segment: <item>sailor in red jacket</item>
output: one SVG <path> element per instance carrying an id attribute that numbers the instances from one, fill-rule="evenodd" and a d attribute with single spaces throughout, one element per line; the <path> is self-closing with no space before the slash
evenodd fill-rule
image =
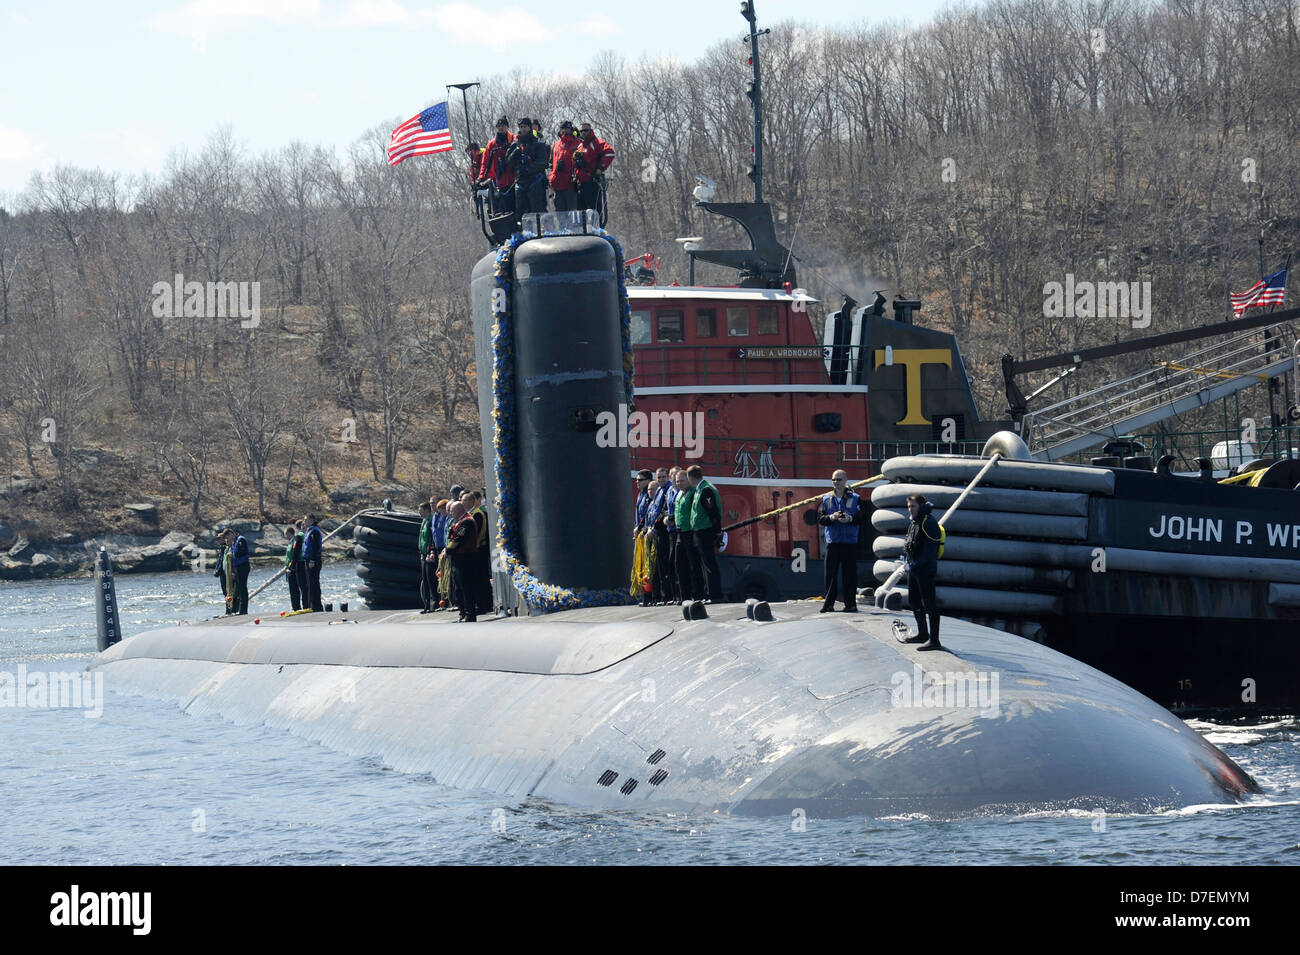
<path id="1" fill-rule="evenodd" d="M 460 609 L 459 622 L 476 622 L 478 597 L 474 585 L 475 559 L 474 554 L 477 548 L 478 530 L 475 520 L 462 503 L 454 501 L 450 506 L 446 550 L 452 564 L 452 587 L 454 602 Z"/>
<path id="2" fill-rule="evenodd" d="M 560 123 L 560 137 L 551 149 L 551 168 L 548 181 L 555 194 L 555 211 L 577 210 L 578 206 L 576 187 L 574 154 L 580 144 L 574 133 L 573 124 L 567 120 Z"/>
<path id="3" fill-rule="evenodd" d="M 500 117 L 497 122 L 496 135 L 483 152 L 478 174 L 480 188 L 485 188 L 491 183 L 495 183 L 498 195 L 494 212 L 512 211 L 514 207 L 513 187 L 515 183 L 515 171 L 506 163 L 506 155 L 509 147 L 514 140 L 506 117 Z"/>
<path id="4" fill-rule="evenodd" d="M 578 209 L 596 209 L 598 205 L 599 181 L 605 174 L 615 157 L 614 150 L 609 143 L 595 136 L 591 122 L 582 122 L 579 128 L 579 138 L 580 146 L 575 155 L 576 169 L 576 177 L 578 184 Z"/>
<path id="5" fill-rule="evenodd" d="M 467 146 L 465 151 L 468 161 L 469 178 L 472 186 L 476 186 L 479 178 L 479 172 L 481 165 L 483 150 L 476 142 L 470 142 Z"/>

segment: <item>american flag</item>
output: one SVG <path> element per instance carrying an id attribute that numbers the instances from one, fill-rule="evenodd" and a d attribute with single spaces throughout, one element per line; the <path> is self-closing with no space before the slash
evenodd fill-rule
<path id="1" fill-rule="evenodd" d="M 388 148 L 388 165 L 396 165 L 411 156 L 449 151 L 453 146 L 448 120 L 447 103 L 443 101 L 426 109 L 394 130 Z"/>
<path id="2" fill-rule="evenodd" d="M 1285 290 L 1288 270 L 1285 268 L 1270 275 L 1258 282 L 1247 291 L 1239 293 L 1229 293 L 1235 317 L 1240 317 L 1246 308 L 1259 307 L 1275 304 L 1279 305 L 1284 304 Z"/>

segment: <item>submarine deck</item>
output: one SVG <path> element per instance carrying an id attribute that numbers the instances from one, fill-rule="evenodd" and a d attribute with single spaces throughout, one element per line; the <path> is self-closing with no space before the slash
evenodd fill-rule
<path id="1" fill-rule="evenodd" d="M 486 670 L 543 675 L 585 675 L 608 669 L 682 630 L 716 626 L 719 647 L 736 640 L 768 654 L 771 641 L 744 637 L 765 628 L 795 625 L 795 629 L 775 642 L 798 647 L 798 657 L 815 657 L 818 646 L 843 648 L 844 628 L 862 635 L 853 655 L 861 657 L 860 677 L 885 663 L 919 665 L 923 673 L 946 671 L 957 665 L 999 669 L 1008 676 L 1033 671 L 1037 688 L 1046 674 L 1076 684 L 1086 666 L 1064 657 L 1047 659 L 1031 641 L 1005 634 L 996 654 L 972 653 L 968 647 L 955 657 L 951 643 L 941 652 L 920 653 L 897 643 L 893 635 L 894 621 L 912 622 L 911 614 L 865 606 L 859 613 L 818 613 L 821 599 L 772 603 L 773 621 L 749 621 L 744 603 L 710 604 L 706 621 L 684 621 L 680 607 L 622 606 L 578 609 L 537 617 L 481 617 L 477 623 L 460 625 L 450 613 L 423 615 L 414 610 L 311 613 L 282 617 L 229 616 L 142 633 L 101 653 L 97 665 L 128 659 L 181 659 L 225 663 Z M 996 633 L 964 621 L 944 617 L 942 637 L 969 632 Z M 819 681 L 862 683 L 841 665 L 820 675 Z"/>
<path id="2" fill-rule="evenodd" d="M 707 620 L 683 620 L 680 607 L 616 607 L 575 610 L 534 618 L 496 618 L 461 627 L 450 615 L 368 611 L 263 619 L 232 617 L 150 631 L 116 644 L 97 658 L 116 692 L 172 700 L 189 713 L 281 727 L 347 753 L 377 758 L 399 771 L 429 773 L 441 784 L 591 807 L 723 811 L 748 814 L 886 815 L 899 812 L 958 813 L 1009 805 L 1146 811 L 1163 806 L 1232 802 L 1255 788 L 1249 777 L 1181 721 L 1117 680 L 1037 643 L 964 621 L 945 618 L 941 635 L 948 652 L 920 652 L 895 640 L 893 624 L 909 616 L 880 609 L 820 614 L 818 600 L 772 604 L 773 621 L 749 620 L 743 604 L 712 604 Z"/>

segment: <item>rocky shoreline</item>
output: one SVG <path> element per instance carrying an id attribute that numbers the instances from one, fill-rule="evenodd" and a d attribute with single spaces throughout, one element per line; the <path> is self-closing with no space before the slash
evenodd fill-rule
<path id="1" fill-rule="evenodd" d="M 247 538 L 253 564 L 272 565 L 282 562 L 288 541 L 282 525 L 237 520 L 221 522 L 196 534 L 181 529 L 158 535 L 113 534 L 84 538 L 71 531 L 38 545 L 0 520 L 0 581 L 18 581 L 87 576 L 92 575 L 95 556 L 101 547 L 106 547 L 113 560 L 114 572 L 121 574 L 208 570 L 214 572 L 218 548 L 216 536 L 228 528 Z M 353 539 L 350 528 L 323 543 L 323 554 L 326 561 L 352 558 Z M 340 526 L 339 520 L 325 519 L 319 525 L 326 534 Z"/>

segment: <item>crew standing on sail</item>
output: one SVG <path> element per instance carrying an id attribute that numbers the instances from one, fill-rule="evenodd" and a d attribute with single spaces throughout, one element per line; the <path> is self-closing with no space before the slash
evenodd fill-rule
<path id="1" fill-rule="evenodd" d="M 575 152 L 575 174 L 578 185 L 578 209 L 599 209 L 600 187 L 615 156 L 613 147 L 607 142 L 595 135 L 590 122 L 582 122 L 579 127 L 578 136 L 581 144 Z"/>
<path id="2" fill-rule="evenodd" d="M 514 210 L 515 205 L 514 194 L 515 174 L 507 162 L 507 153 L 515 138 L 510 132 L 507 118 L 503 116 L 498 119 L 495 136 L 483 152 L 479 166 L 478 179 L 478 186 L 485 189 L 495 186 L 493 213 L 497 214 Z"/>
<path id="3" fill-rule="evenodd" d="M 550 156 L 549 149 L 536 138 L 531 121 L 527 117 L 519 119 L 517 140 L 507 149 L 507 163 L 515 176 L 515 209 L 517 218 L 529 213 L 543 213 L 547 211 L 546 191 L 547 187 L 547 174 Z"/>
<path id="4" fill-rule="evenodd" d="M 577 184 L 575 177 L 575 153 L 581 144 L 575 135 L 572 123 L 566 120 L 561 122 L 559 130 L 560 136 L 551 148 L 551 165 L 548 180 L 551 187 L 555 192 L 555 211 L 569 211 L 578 209 Z"/>

